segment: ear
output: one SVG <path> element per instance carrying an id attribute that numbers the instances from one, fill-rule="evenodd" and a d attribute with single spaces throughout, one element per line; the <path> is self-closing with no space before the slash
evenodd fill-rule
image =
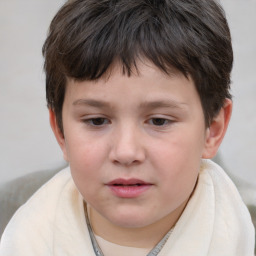
<path id="1" fill-rule="evenodd" d="M 57 122 L 56 116 L 53 110 L 51 109 L 49 109 L 49 119 L 52 130 L 58 143 L 62 150 L 64 159 L 68 162 L 68 157 L 66 148 L 66 144 L 65 140 L 64 135 L 60 129 Z"/>
<path id="2" fill-rule="evenodd" d="M 224 104 L 223 106 L 217 115 L 213 120 L 210 126 L 210 127 L 207 128 L 206 133 L 205 146 L 203 151 L 202 158 L 212 158 L 215 156 L 222 141 L 226 132 L 230 119 L 232 111 L 232 100 L 228 99 L 226 99 Z"/>

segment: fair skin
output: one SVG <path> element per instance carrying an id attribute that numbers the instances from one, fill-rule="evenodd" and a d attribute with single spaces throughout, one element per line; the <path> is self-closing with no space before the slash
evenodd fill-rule
<path id="1" fill-rule="evenodd" d="M 101 78 L 97 81 L 76 81 L 72 79 L 68 79 L 63 108 L 63 121 L 64 135 L 59 130 L 54 112 L 50 110 L 50 122 L 58 142 L 62 149 L 65 158 L 69 163 L 74 181 L 78 189 L 91 208 L 91 223 L 96 234 L 111 242 L 128 246 L 150 248 L 154 246 L 176 222 L 184 209 L 195 186 L 199 171 L 201 158 L 210 158 L 215 155 L 226 131 L 231 113 L 232 105 L 231 100 L 226 100 L 224 106 L 208 128 L 205 127 L 204 116 L 198 93 L 191 78 L 188 79 L 178 72 L 168 76 L 152 65 L 141 62 L 138 66 L 140 72 L 129 77 L 122 74 L 117 64 L 111 71 L 110 76 Z"/>

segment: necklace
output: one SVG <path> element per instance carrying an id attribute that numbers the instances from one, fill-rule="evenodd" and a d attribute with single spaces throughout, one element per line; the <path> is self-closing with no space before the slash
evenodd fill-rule
<path id="1" fill-rule="evenodd" d="M 85 206 L 85 211 L 86 221 L 88 229 L 93 247 L 94 251 L 96 256 L 104 256 L 104 255 L 99 245 L 98 244 L 93 232 L 92 227 L 91 227 L 87 211 L 86 207 Z M 173 227 L 161 240 L 147 255 L 148 256 L 157 256 L 167 241 L 173 231 Z"/>

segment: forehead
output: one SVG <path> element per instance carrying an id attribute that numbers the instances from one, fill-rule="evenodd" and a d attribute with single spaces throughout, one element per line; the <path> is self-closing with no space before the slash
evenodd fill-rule
<path id="1" fill-rule="evenodd" d="M 140 62 L 136 69 L 134 68 L 130 76 L 123 73 L 122 66 L 117 64 L 112 66 L 105 75 L 97 80 L 91 81 L 79 81 L 69 78 L 67 82 L 65 100 L 75 106 L 91 102 L 89 105 L 95 105 L 95 101 L 101 101 L 103 106 L 103 101 L 113 105 L 117 102 L 123 104 L 131 102 L 141 106 L 145 105 L 144 102 L 148 102 L 150 106 L 158 105 L 163 101 L 166 105 L 170 104 L 175 105 L 187 105 L 195 101 L 200 102 L 199 96 L 197 92 L 193 81 L 190 76 L 186 77 L 180 72 L 174 69 L 168 74 L 165 73 L 155 66 L 147 62 Z"/>

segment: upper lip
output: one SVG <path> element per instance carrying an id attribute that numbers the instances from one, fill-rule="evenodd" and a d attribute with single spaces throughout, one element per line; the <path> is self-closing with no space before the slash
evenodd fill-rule
<path id="1" fill-rule="evenodd" d="M 119 178 L 114 180 L 113 180 L 106 184 L 109 185 L 152 185 L 152 184 L 139 179 L 134 178 L 128 179 Z"/>

